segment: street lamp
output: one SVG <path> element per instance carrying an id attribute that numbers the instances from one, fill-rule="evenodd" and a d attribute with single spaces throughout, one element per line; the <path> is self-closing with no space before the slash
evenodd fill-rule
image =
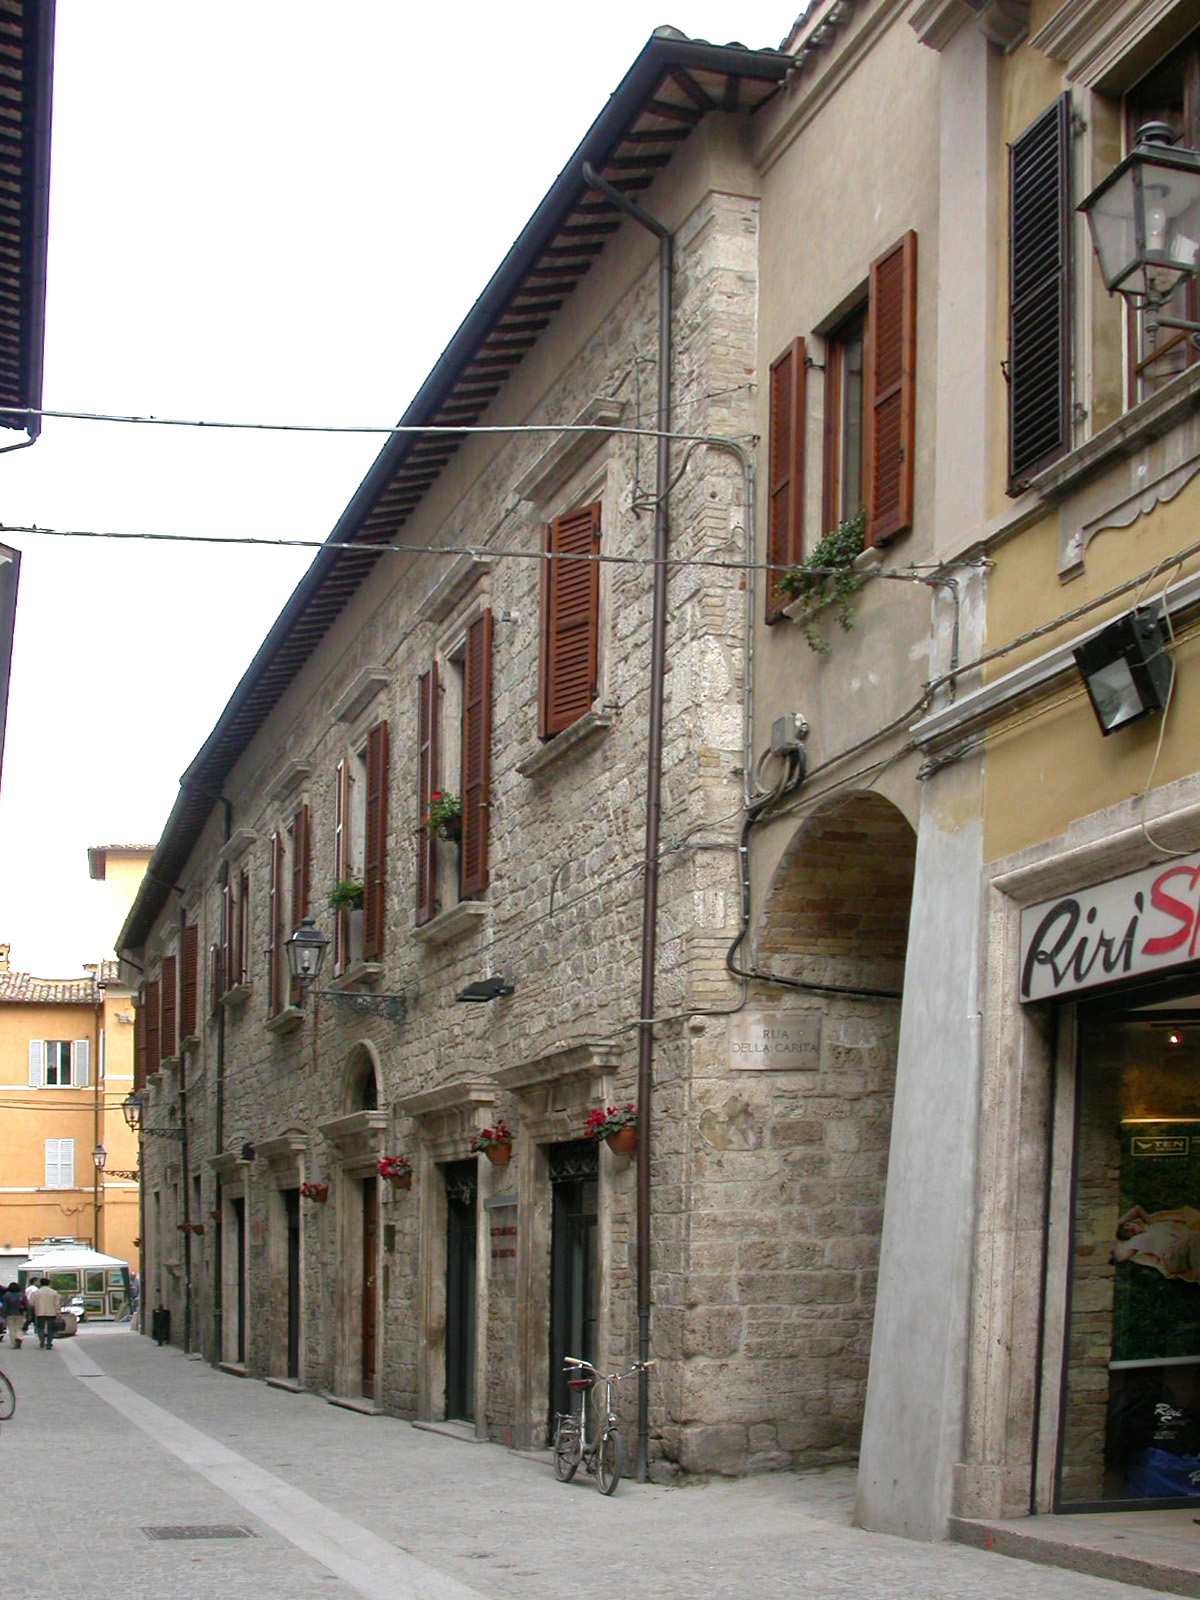
<path id="1" fill-rule="evenodd" d="M 1170 125 L 1155 121 L 1139 129 L 1134 148 L 1078 207 L 1088 220 L 1094 247 L 1107 289 L 1122 295 L 1133 309 L 1145 312 L 1147 334 L 1152 338 L 1159 325 L 1200 335 L 1200 323 L 1160 315 L 1160 308 L 1171 299 L 1186 280 L 1195 277 L 1200 259 L 1200 152 L 1176 147 Z"/>
<path id="2" fill-rule="evenodd" d="M 306 988 L 314 983 L 319 975 L 330 940 L 329 935 L 315 926 L 312 918 L 305 917 L 285 944 L 290 972 L 293 980 Z"/>
<path id="3" fill-rule="evenodd" d="M 103 1171 L 106 1165 L 107 1155 L 104 1145 L 102 1143 L 98 1143 L 92 1152 L 94 1165 L 98 1171 Z"/>
<path id="4" fill-rule="evenodd" d="M 125 1121 L 130 1130 L 135 1131 L 140 1127 L 143 1108 L 139 1093 L 135 1090 L 130 1093 L 122 1103 L 122 1110 Z"/>

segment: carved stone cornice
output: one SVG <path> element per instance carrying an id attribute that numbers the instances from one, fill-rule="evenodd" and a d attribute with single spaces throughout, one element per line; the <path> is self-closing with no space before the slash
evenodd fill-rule
<path id="1" fill-rule="evenodd" d="M 921 43 L 940 53 L 967 22 L 973 21 L 987 39 L 1008 53 L 1027 36 L 1030 19 L 1030 0 L 920 0 L 909 20 Z"/>

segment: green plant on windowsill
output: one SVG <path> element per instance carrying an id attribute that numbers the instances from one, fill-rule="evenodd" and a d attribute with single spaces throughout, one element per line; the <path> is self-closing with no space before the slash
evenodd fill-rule
<path id="1" fill-rule="evenodd" d="M 338 881 L 329 894 L 329 906 L 334 912 L 362 909 L 364 901 L 364 886 L 362 882 L 351 877 Z"/>
<path id="2" fill-rule="evenodd" d="M 866 514 L 860 511 L 823 536 L 806 559 L 787 569 L 776 584 L 776 593 L 788 603 L 802 602 L 791 618 L 800 628 L 806 642 L 815 653 L 828 654 L 832 648 L 829 641 L 813 630 L 813 625 L 824 612 L 831 609 L 843 630 L 848 632 L 853 625 L 853 599 L 866 580 L 853 564 L 865 545 Z"/>

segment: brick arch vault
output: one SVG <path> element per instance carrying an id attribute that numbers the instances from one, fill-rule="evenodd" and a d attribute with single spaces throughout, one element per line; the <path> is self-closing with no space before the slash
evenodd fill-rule
<path id="1" fill-rule="evenodd" d="M 760 972 L 839 989 L 843 992 L 755 984 L 751 1001 L 766 1022 L 789 1019 L 806 1041 L 805 1069 L 730 1072 L 729 1093 L 747 1136 L 737 1166 L 750 1179 L 736 1249 L 738 1375 L 715 1433 L 726 1445 L 739 1440 L 740 1470 L 810 1466 L 855 1458 L 861 1434 L 874 1314 L 916 838 L 904 814 L 878 794 L 864 792 L 841 797 L 804 820 L 781 860 L 755 928 L 754 963 Z M 736 1154 L 710 1150 L 709 1160 L 723 1165 Z"/>

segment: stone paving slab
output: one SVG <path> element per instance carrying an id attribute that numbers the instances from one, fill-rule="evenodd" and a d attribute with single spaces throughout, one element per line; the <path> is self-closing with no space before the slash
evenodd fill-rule
<path id="1" fill-rule="evenodd" d="M 2 1496 L 6 1582 L 14 1593 L 84 1600 L 250 1600 L 423 1599 L 452 1594 L 527 1600 L 657 1600 L 661 1597 L 910 1597 L 915 1600 L 1067 1600 L 1121 1600 L 1147 1591 L 1088 1574 L 1043 1567 L 958 1544 L 923 1545 L 852 1528 L 853 1473 L 847 1469 L 776 1475 L 683 1488 L 625 1483 L 607 1500 L 587 1481 L 556 1483 L 546 1453 L 522 1454 L 427 1432 L 391 1417 L 363 1415 L 253 1380 L 229 1376 L 123 1328 L 85 1324 L 76 1339 L 50 1353 L 0 1346 L 0 1362 L 18 1387 L 18 1413 L 0 1432 L 8 1492 Z M 153 1544 L 140 1530 L 147 1526 L 232 1524 L 253 1528 L 256 1538 Z M 318 1545 L 322 1528 L 333 1530 L 346 1559 L 335 1572 L 299 1544 Z"/>

